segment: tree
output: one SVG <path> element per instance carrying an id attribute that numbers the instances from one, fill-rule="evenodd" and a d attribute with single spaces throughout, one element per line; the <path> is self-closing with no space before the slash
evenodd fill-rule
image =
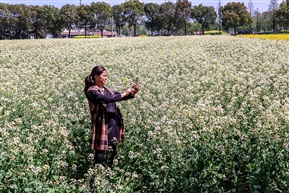
<path id="1" fill-rule="evenodd" d="M 235 2 L 230 2 L 220 8 L 222 16 L 221 15 L 222 22 L 222 26 L 227 30 L 232 27 L 234 30 L 235 35 L 237 33 L 237 29 L 239 26 L 246 25 L 250 24 L 252 22 L 252 18 L 245 5 L 243 4 L 245 3 Z"/>
<path id="2" fill-rule="evenodd" d="M 93 13 L 90 6 L 86 5 L 83 5 L 83 4 L 79 6 L 78 5 L 77 10 L 79 18 L 79 22 L 78 24 L 80 28 L 84 27 L 85 31 L 85 37 L 86 39 L 87 31 L 87 27 L 89 26 L 93 19 Z"/>
<path id="3" fill-rule="evenodd" d="M 176 25 L 177 25 L 179 29 L 184 28 L 184 34 L 187 35 L 188 20 L 190 19 L 191 11 L 191 6 L 192 8 L 191 2 L 190 2 L 187 0 L 178 0 L 176 4 L 176 9 L 175 13 L 176 21 Z"/>
<path id="4" fill-rule="evenodd" d="M 249 0 L 248 7 L 249 12 L 252 17 L 253 15 L 253 4 L 252 0 Z M 251 24 L 253 23 L 250 23 L 250 31 L 252 31 L 252 25 Z"/>
<path id="5" fill-rule="evenodd" d="M 44 29 L 45 29 L 45 33 L 50 33 L 54 36 L 52 37 L 57 37 L 60 33 L 61 32 L 63 27 L 62 28 L 62 23 L 61 23 L 59 10 L 57 7 L 48 5 L 45 5 L 41 7 L 42 11 L 40 12 L 43 14 L 43 18 L 45 26 Z"/>
<path id="6" fill-rule="evenodd" d="M 160 10 L 160 5 L 159 5 L 155 3 L 148 3 L 144 5 L 144 10 L 146 17 L 145 25 L 146 27 L 152 34 L 157 31 L 158 33 L 162 28 L 162 24 L 163 24 L 161 19 Z"/>
<path id="7" fill-rule="evenodd" d="M 71 30 L 75 28 L 77 25 L 80 18 L 78 15 L 77 11 L 77 7 L 75 5 L 65 4 L 67 5 L 63 5 L 60 10 L 60 18 L 64 28 L 68 29 L 69 33 L 69 37 L 71 37 Z"/>
<path id="8" fill-rule="evenodd" d="M 270 32 L 268 31 L 272 30 L 272 24 L 271 17 L 271 13 L 267 12 L 263 12 L 261 15 L 260 22 L 260 30 L 261 28 L 263 32 Z"/>
<path id="9" fill-rule="evenodd" d="M 59 9 L 56 7 L 48 5 L 43 5 L 45 6 L 32 6 L 30 10 L 31 10 L 31 23 L 33 28 L 34 38 L 45 38 L 47 33 L 52 33 L 53 37 L 57 37 L 62 30 L 62 26 L 60 20 Z"/>
<path id="10" fill-rule="evenodd" d="M 125 19 L 123 15 L 124 9 L 122 5 L 115 5 L 113 6 L 112 7 L 112 15 L 116 28 L 116 29 L 118 36 L 121 34 L 121 30 L 125 24 Z"/>
<path id="11" fill-rule="evenodd" d="M 9 38 L 14 39 L 15 39 L 16 32 L 17 30 L 17 26 L 18 18 L 20 15 L 19 11 L 18 6 L 16 8 L 16 5 L 9 5 L 8 7 L 9 11 L 8 20 L 8 24 L 7 29 L 8 29 L 7 33 Z"/>
<path id="12" fill-rule="evenodd" d="M 142 3 L 138 0 L 128 0 L 123 4 L 124 12 L 124 16 L 129 25 L 129 27 L 132 27 L 133 25 L 133 31 L 135 37 L 136 35 L 136 29 L 137 25 L 141 22 L 141 19 L 144 14 L 144 3 Z"/>
<path id="13" fill-rule="evenodd" d="M 103 2 L 92 2 L 91 4 L 91 8 L 94 15 L 92 22 L 90 26 L 92 27 L 96 27 L 101 33 L 101 37 L 103 37 L 103 32 L 107 24 L 112 18 L 112 12 L 110 4 Z"/>
<path id="14" fill-rule="evenodd" d="M 11 14 L 9 9 L 8 8 L 9 5 L 8 4 L 0 3 L 0 39 L 4 39 L 8 38 L 9 26 L 9 22 L 10 24 L 9 19 Z"/>
<path id="15" fill-rule="evenodd" d="M 29 7 L 23 4 L 17 4 L 13 5 L 10 5 L 9 8 L 11 14 L 10 15 L 10 34 L 11 38 L 17 39 L 21 39 L 28 38 L 30 32 L 31 26 L 29 19 L 31 16 Z"/>
<path id="16" fill-rule="evenodd" d="M 218 18 L 218 28 L 220 34 L 221 32 L 221 0 L 219 0 L 218 4 L 217 4 Z"/>
<path id="17" fill-rule="evenodd" d="M 167 35 L 170 35 L 170 33 L 172 29 L 175 22 L 175 5 L 171 2 L 166 2 L 162 4 L 161 3 L 160 9 L 160 13 L 162 17 L 162 20 L 163 26 L 167 31 Z"/>
<path id="18" fill-rule="evenodd" d="M 281 26 L 283 27 L 283 28 L 286 32 L 288 31 L 289 17 L 289 0 L 288 0 L 281 2 L 281 3 L 278 10 L 276 12 L 277 23 Z"/>
<path id="19" fill-rule="evenodd" d="M 277 0 L 271 0 L 270 2 L 268 11 L 271 13 L 272 27 L 273 33 L 277 32 L 276 31 L 276 13 L 275 13 L 278 7 L 278 5 Z"/>
<path id="20" fill-rule="evenodd" d="M 45 30 L 46 32 L 45 23 L 45 13 L 41 6 L 32 6 L 31 9 L 31 17 L 32 33 L 34 34 L 34 38 L 36 39 L 41 38 L 45 38 L 46 36 Z"/>
<path id="21" fill-rule="evenodd" d="M 191 18 L 195 20 L 201 25 L 202 32 L 204 35 L 204 29 L 209 27 L 209 25 L 214 24 L 216 20 L 217 16 L 217 14 L 213 6 L 204 6 L 201 4 L 197 6 L 192 7 Z"/>
<path id="22" fill-rule="evenodd" d="M 255 11 L 256 19 L 256 32 L 259 33 L 260 29 L 260 16 L 259 9 L 257 9 L 256 13 Z"/>

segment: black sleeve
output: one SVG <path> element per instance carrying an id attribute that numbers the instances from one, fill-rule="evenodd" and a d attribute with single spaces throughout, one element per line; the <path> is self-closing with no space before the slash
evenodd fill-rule
<path id="1" fill-rule="evenodd" d="M 121 95 L 120 93 L 117 93 L 111 97 L 106 96 L 97 91 L 93 90 L 91 90 L 87 92 L 86 96 L 89 101 L 96 103 L 107 103 L 120 101 L 122 100 Z"/>

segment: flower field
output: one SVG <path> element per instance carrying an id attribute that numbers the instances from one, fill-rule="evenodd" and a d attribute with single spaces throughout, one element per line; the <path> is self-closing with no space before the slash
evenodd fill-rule
<path id="1" fill-rule="evenodd" d="M 146 37 L 99 39 L 65 39 L 0 41 L 0 146 L 0 192 L 89 192 L 92 181 L 96 192 L 115 192 L 119 193 L 152 192 L 289 192 L 289 93 L 289 62 L 288 58 L 289 44 L 285 41 L 270 41 L 228 36 L 184 36 L 180 37 Z M 141 89 L 138 96 L 133 100 L 119 102 L 125 119 L 126 127 L 125 143 L 118 146 L 118 156 L 112 168 L 101 166 L 93 167 L 93 153 L 90 149 L 90 120 L 87 102 L 82 92 L 84 79 L 95 65 L 104 65 L 108 71 L 108 86 L 122 92 L 132 85 L 136 76 L 140 77 Z"/>
<path id="2" fill-rule="evenodd" d="M 284 40 L 289 41 L 289 34 L 247 34 L 243 35 L 237 35 L 241 37 L 252 38 L 256 38 L 265 40 L 269 39 L 270 40 Z"/>

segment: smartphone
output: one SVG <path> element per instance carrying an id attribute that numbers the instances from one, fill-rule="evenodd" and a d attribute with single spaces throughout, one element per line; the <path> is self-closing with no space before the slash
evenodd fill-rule
<path id="1" fill-rule="evenodd" d="M 139 77 L 136 77 L 136 83 L 139 83 Z"/>

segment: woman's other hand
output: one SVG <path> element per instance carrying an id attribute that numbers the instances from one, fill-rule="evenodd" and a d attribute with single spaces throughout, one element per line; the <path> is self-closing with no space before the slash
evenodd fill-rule
<path id="1" fill-rule="evenodd" d="M 131 94 L 133 94 L 133 88 L 131 88 L 127 89 L 124 93 L 121 94 L 122 99 L 123 98 Z"/>
<path id="2" fill-rule="evenodd" d="M 140 87 L 139 83 L 136 83 L 133 87 L 132 94 L 133 96 L 139 91 Z"/>

